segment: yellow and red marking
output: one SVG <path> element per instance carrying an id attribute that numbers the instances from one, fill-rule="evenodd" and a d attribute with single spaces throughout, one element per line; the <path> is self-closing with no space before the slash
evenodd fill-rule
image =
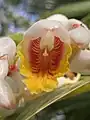
<path id="1" fill-rule="evenodd" d="M 42 72 L 42 73 L 47 72 L 49 73 L 56 70 L 58 67 L 61 59 L 62 59 L 64 52 L 64 44 L 58 37 L 54 37 L 54 47 L 50 52 L 47 47 L 41 50 L 40 47 L 40 40 L 41 40 L 40 38 L 33 40 L 29 41 L 31 42 L 29 48 L 28 47 L 29 60 L 32 70 L 33 73 L 37 73 Z"/>

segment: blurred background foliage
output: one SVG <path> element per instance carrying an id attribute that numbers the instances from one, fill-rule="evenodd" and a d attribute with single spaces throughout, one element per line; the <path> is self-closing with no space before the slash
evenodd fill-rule
<path id="1" fill-rule="evenodd" d="M 67 17 L 72 18 L 74 17 L 79 19 L 81 20 L 90 27 L 90 21 L 89 23 L 90 15 L 90 0 L 43 0 L 45 1 L 41 0 L 0 0 L 0 36 L 6 35 L 10 33 L 21 32 L 22 32 L 28 28 L 34 22 L 40 19 L 41 18 L 45 18 L 49 16 L 50 15 L 58 13 L 65 14 Z"/>

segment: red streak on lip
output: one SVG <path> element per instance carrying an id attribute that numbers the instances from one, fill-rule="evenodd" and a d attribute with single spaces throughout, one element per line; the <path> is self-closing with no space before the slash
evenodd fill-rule
<path id="1" fill-rule="evenodd" d="M 40 42 L 41 38 L 40 38 L 30 41 L 30 45 L 28 49 L 29 59 L 29 60 L 32 70 L 33 73 L 37 73 L 42 72 L 43 74 L 47 72 L 49 73 L 56 70 L 57 69 L 62 58 L 64 53 L 64 43 L 59 39 L 61 38 L 55 37 L 54 42 L 54 47 L 50 52 L 47 47 L 47 54 L 49 55 L 44 56 L 43 54 L 45 50 L 46 49 L 41 50 L 40 47 Z"/>
<path id="2" fill-rule="evenodd" d="M 55 37 L 54 42 L 54 48 L 51 52 L 50 55 L 51 59 L 49 67 L 51 72 L 51 70 L 56 70 L 58 68 L 59 64 L 62 59 L 64 52 L 64 43 L 59 39 L 61 38 Z"/>
<path id="3" fill-rule="evenodd" d="M 40 71 L 40 39 L 42 38 L 40 38 L 30 41 L 30 45 L 28 50 L 29 56 L 29 61 L 31 65 L 32 71 L 32 72 L 37 73 Z"/>

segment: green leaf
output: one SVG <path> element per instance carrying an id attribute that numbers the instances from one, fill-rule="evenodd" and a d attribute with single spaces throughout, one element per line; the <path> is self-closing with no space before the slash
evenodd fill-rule
<path id="1" fill-rule="evenodd" d="M 78 17 L 83 17 L 89 13 L 90 13 L 90 1 L 81 1 L 83 2 L 78 2 L 66 4 L 67 5 L 62 5 L 54 10 L 52 11 L 45 12 L 45 13 L 41 15 L 41 18 L 45 18 L 51 15 L 56 14 L 63 14 L 70 18 L 75 17 L 73 18 Z"/>
<path id="2" fill-rule="evenodd" d="M 57 89 L 54 91 L 47 93 L 45 93 L 35 99 L 31 100 L 27 103 L 23 109 L 24 110 L 21 110 L 8 119 L 6 120 L 28 120 L 32 118 L 32 117 L 38 113 L 52 104 L 59 100 L 66 99 L 69 97 L 74 96 L 76 95 L 90 90 L 90 77 L 88 76 L 82 76 L 80 81 L 79 81 L 76 83 L 72 85 L 67 85 Z"/>
<path id="3" fill-rule="evenodd" d="M 60 115 L 64 115 L 67 119 L 68 120 L 89 120 L 90 116 L 90 91 L 88 92 L 86 92 L 73 97 L 68 98 L 63 100 L 58 101 L 53 104 L 39 113 L 33 117 L 34 119 L 35 120 L 51 120 L 51 118 L 56 118 L 58 116 L 60 117 L 58 118 L 63 117 Z M 53 119 L 55 120 L 57 119 Z"/>
<path id="4" fill-rule="evenodd" d="M 83 18 L 82 21 L 84 23 L 90 28 L 90 14 L 89 14 Z"/>
<path id="5" fill-rule="evenodd" d="M 11 37 L 15 42 L 17 46 L 23 39 L 23 33 L 15 33 L 8 36 Z"/>

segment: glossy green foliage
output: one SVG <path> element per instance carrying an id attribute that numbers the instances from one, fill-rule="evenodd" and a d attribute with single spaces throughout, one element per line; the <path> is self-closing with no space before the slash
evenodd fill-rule
<path id="1" fill-rule="evenodd" d="M 90 1 L 82 1 L 84 2 L 79 2 L 71 3 L 64 5 L 61 6 L 50 12 L 51 11 L 47 12 L 45 12 L 42 16 L 41 14 L 41 18 L 45 18 L 51 15 L 56 14 L 63 14 L 70 18 L 73 18 L 71 17 L 76 18 L 81 18 L 88 14 L 89 12 L 90 14 Z"/>

